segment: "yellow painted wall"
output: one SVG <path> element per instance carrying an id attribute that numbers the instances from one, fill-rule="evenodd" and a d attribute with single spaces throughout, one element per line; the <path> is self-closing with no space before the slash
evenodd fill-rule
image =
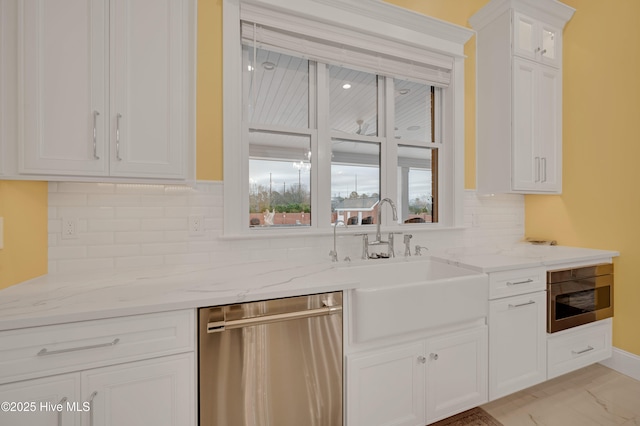
<path id="1" fill-rule="evenodd" d="M 201 180 L 223 180 L 223 159 L 222 126 L 223 122 L 222 101 L 222 0 L 198 0 L 198 41 L 197 90 L 197 111 L 196 115 L 197 125 L 196 133 L 197 147 L 196 164 L 197 170 L 197 178 Z"/>
<path id="2" fill-rule="evenodd" d="M 4 217 L 4 249 L 0 249 L 0 289 L 43 274 L 47 273 L 47 258 L 48 244 L 47 225 L 48 221 L 47 216 L 48 188 L 46 182 L 34 182 L 0 181 L 0 217 Z"/>
<path id="3" fill-rule="evenodd" d="M 559 196 L 526 196 L 526 231 L 528 235 L 557 239 L 559 244 L 619 250 L 622 255 L 615 261 L 614 332 L 614 346 L 640 356 L 640 338 L 638 332 L 640 321 L 640 286 L 637 282 L 640 265 L 640 222 L 639 218 L 640 200 L 633 185 L 640 182 L 640 139 L 638 131 L 640 119 L 640 27 L 637 20 L 640 15 L 640 2 L 636 0 L 610 0 L 605 2 L 586 0 L 564 0 L 577 10 L 564 32 L 563 131 L 563 194 Z"/>

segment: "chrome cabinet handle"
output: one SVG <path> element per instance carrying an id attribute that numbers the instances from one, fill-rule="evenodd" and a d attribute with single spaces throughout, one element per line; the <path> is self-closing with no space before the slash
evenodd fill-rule
<path id="1" fill-rule="evenodd" d="M 417 361 L 418 359 L 418 362 L 423 364 L 426 363 L 426 358 L 423 356 L 418 356 Z"/>
<path id="2" fill-rule="evenodd" d="M 57 422 L 58 426 L 62 426 L 62 410 L 59 410 L 57 416 Z M 60 400 L 58 404 L 63 404 L 67 401 L 67 397 L 65 396 Z"/>
<path id="3" fill-rule="evenodd" d="M 122 159 L 120 156 L 120 119 L 122 118 L 122 114 L 118 113 L 117 112 L 116 119 L 116 157 L 117 161 L 122 161 Z"/>
<path id="4" fill-rule="evenodd" d="M 89 414 L 90 418 L 89 422 L 89 426 L 94 426 L 94 416 L 93 401 L 96 396 L 97 396 L 98 392 L 94 391 L 89 397 L 88 401 L 89 403 Z"/>
<path id="5" fill-rule="evenodd" d="M 535 157 L 535 169 L 536 167 L 535 176 L 535 182 L 539 182 L 540 180 L 540 157 Z"/>
<path id="6" fill-rule="evenodd" d="M 519 304 L 515 304 L 517 305 L 510 304 L 508 305 L 509 309 L 517 308 L 530 305 L 537 303 L 536 302 L 532 300 L 531 300 L 528 302 L 523 303 Z"/>
<path id="7" fill-rule="evenodd" d="M 107 343 L 91 345 L 84 346 L 58 350 L 50 351 L 45 348 L 41 349 L 37 354 L 37 356 L 45 356 L 58 354 L 78 351 L 99 348 L 113 346 L 117 344 L 121 339 L 117 338 L 112 341 Z"/>
<path id="8" fill-rule="evenodd" d="M 518 285 L 526 284 L 530 283 L 534 281 L 533 279 L 527 279 L 527 280 L 515 282 L 510 282 L 509 280 L 506 284 L 507 286 L 511 286 Z"/>
<path id="9" fill-rule="evenodd" d="M 590 346 L 587 346 L 587 348 L 580 351 L 573 351 L 572 349 L 572 354 L 577 355 L 583 354 L 590 351 L 594 350 L 594 348 Z"/>
<path id="10" fill-rule="evenodd" d="M 438 361 L 437 360 L 439 359 L 439 355 L 436 353 L 431 353 L 430 355 L 430 359 Z"/>
<path id="11" fill-rule="evenodd" d="M 547 50 L 548 49 L 543 49 L 541 52 L 542 55 L 546 54 Z"/>
<path id="12" fill-rule="evenodd" d="M 547 181 L 547 162 L 546 157 L 543 157 L 541 160 L 543 164 L 542 171 L 543 169 L 543 174 L 544 178 L 542 180 L 543 183 Z"/>
<path id="13" fill-rule="evenodd" d="M 97 154 L 97 116 L 101 114 L 97 111 L 94 111 L 93 114 L 93 156 L 95 160 L 101 159 L 100 158 Z"/>

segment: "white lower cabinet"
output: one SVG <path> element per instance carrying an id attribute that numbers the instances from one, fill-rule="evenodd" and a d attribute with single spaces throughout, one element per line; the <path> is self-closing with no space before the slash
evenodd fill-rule
<path id="1" fill-rule="evenodd" d="M 0 425 L 24 426 L 196 426 L 195 316 L 192 310 L 176 311 L 11 330 L 0 332 L 0 402 L 7 402 L 0 411 Z"/>
<path id="2" fill-rule="evenodd" d="M 546 291 L 532 293 L 489 301 L 489 399 L 493 400 L 541 382 L 546 380 Z"/>
<path id="3" fill-rule="evenodd" d="M 80 412 L 67 410 L 67 403 L 75 402 L 80 400 L 80 375 L 76 373 L 62 375 L 30 380 L 2 385 L 0 385 L 0 401 L 9 405 L 0 410 L 0 425 L 21 426 L 73 426 L 80 425 Z"/>
<path id="4" fill-rule="evenodd" d="M 183 354 L 175 356 L 167 357 L 90 370 L 82 373 L 82 399 L 90 402 L 90 409 L 83 413 L 85 426 L 136 426 L 140 425 L 171 426 L 194 425 L 195 407 L 194 361 L 193 354 Z"/>
<path id="5" fill-rule="evenodd" d="M 395 425 L 399 426 L 424 425 L 425 397 L 424 373 L 425 343 L 421 341 L 366 353 L 348 356 L 347 379 L 347 425 L 354 426 Z"/>
<path id="6" fill-rule="evenodd" d="M 550 379 L 611 357 L 612 353 L 612 319 L 608 318 L 548 335 L 548 379 Z"/>
<path id="7" fill-rule="evenodd" d="M 141 425 L 170 426 L 195 425 L 195 408 L 194 357 L 193 353 L 178 355 L 128 363 L 73 373 L 0 385 L 0 400 L 15 404 L 15 411 L 0 411 L 0 424 L 15 426 L 70 426 L 74 425 L 91 426 L 137 426 Z"/>
<path id="8" fill-rule="evenodd" d="M 481 404 L 488 400 L 487 383 L 487 360 L 488 356 L 487 345 L 487 327 L 485 326 L 462 332 L 431 339 L 427 342 L 427 424 L 437 421 Z"/>
<path id="9" fill-rule="evenodd" d="M 481 404 L 487 401 L 487 326 L 482 326 L 403 344 L 349 355 L 347 359 L 347 426 L 421 426 Z"/>

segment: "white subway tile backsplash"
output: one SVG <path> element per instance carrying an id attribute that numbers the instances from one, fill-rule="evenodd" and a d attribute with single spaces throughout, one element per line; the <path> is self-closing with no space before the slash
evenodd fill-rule
<path id="1" fill-rule="evenodd" d="M 149 218 L 159 218 L 163 217 L 164 212 L 162 207 L 147 207 L 141 205 L 134 207 L 115 207 L 115 216 L 119 218 L 144 218 L 145 220 Z"/>
<path id="2" fill-rule="evenodd" d="M 267 260 L 288 259 L 298 261 L 326 259 L 333 243 L 332 236 L 281 237 L 265 238 L 263 234 L 254 239 L 234 239 L 222 238 L 223 222 L 223 182 L 197 182 L 194 187 L 170 185 L 52 182 L 49 186 L 49 273 L 106 268 L 124 268 L 140 266 L 157 266 L 165 264 L 195 264 L 237 259 L 250 260 Z M 410 231 L 414 235 L 410 243 L 426 246 L 432 250 L 465 245 L 495 245 L 512 243 L 521 240 L 524 234 L 524 197 L 519 195 L 499 195 L 492 197 L 478 197 L 474 191 L 466 191 L 464 200 L 465 212 L 463 217 L 465 229 L 430 231 Z M 339 254 L 341 259 L 347 256 L 356 261 L 361 256 L 361 240 L 350 235 L 338 235 Z M 61 220 L 64 216 L 78 218 L 78 236 L 74 239 L 61 239 Z M 188 218 L 192 215 L 204 216 L 205 234 L 196 236 L 188 233 Z"/>
<path id="3" fill-rule="evenodd" d="M 140 255 L 141 249 L 140 245 L 136 244 L 115 244 L 111 245 L 89 246 L 87 248 L 87 258 L 111 258 L 131 256 Z"/>

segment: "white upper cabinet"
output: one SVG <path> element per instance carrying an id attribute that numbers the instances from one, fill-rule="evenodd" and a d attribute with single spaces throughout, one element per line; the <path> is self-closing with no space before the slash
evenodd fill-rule
<path id="1" fill-rule="evenodd" d="M 195 145 L 195 0 L 24 0 L 15 5 L 17 45 L 15 58 L 5 57 L 2 65 L 11 73 L 11 59 L 15 59 L 18 113 L 15 140 L 3 140 L 3 144 L 13 144 L 16 177 L 35 175 L 45 178 L 78 177 L 101 177 L 184 180 L 194 177 L 193 156 Z M 4 163 L 10 169 L 11 158 Z"/>
<path id="2" fill-rule="evenodd" d="M 523 193 L 557 194 L 562 192 L 562 29 L 573 13 L 573 9 L 555 0 L 542 0 L 535 2 L 527 0 L 492 0 L 469 20 L 477 32 L 478 125 L 477 144 L 477 190 L 483 194 L 512 192 Z"/>
<path id="3" fill-rule="evenodd" d="M 95 176 L 108 175 L 109 166 L 108 159 L 106 123 L 108 119 L 108 83 L 107 79 L 108 65 L 107 23 L 108 4 L 101 0 L 64 0 L 53 2 L 45 0 L 19 1 L 18 21 L 19 41 L 18 81 L 20 102 L 19 115 L 19 172 L 41 174 L 81 174 Z"/>
<path id="4" fill-rule="evenodd" d="M 534 60 L 549 65 L 559 67 L 561 63 L 562 53 L 562 32 L 551 25 L 545 23 L 518 12 L 514 12 L 513 21 L 513 51 L 515 55 Z"/>

